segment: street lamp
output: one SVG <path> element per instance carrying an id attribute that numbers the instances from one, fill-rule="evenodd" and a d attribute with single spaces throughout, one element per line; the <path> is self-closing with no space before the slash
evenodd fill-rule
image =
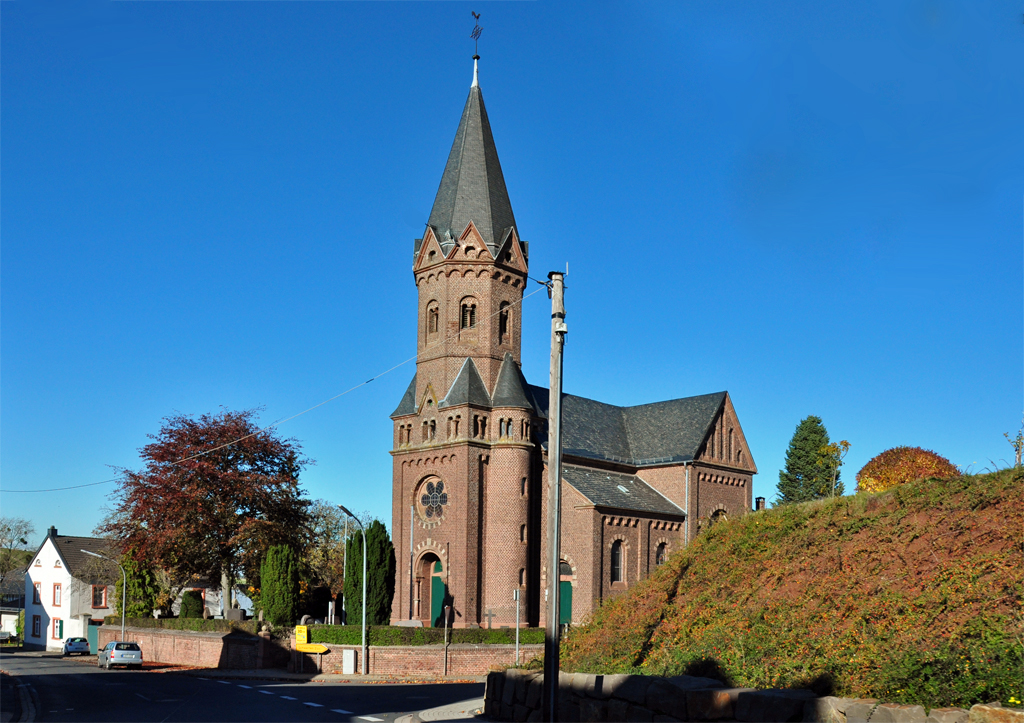
<path id="1" fill-rule="evenodd" d="M 367 569 L 367 555 L 366 536 L 365 529 L 362 524 L 347 508 L 342 505 L 337 505 L 346 515 L 354 520 L 359 526 L 362 534 L 363 562 L 362 585 L 362 623 L 361 638 L 362 674 L 366 675 L 368 670 L 367 649 L 366 601 Z"/>
<path id="2" fill-rule="evenodd" d="M 124 641 L 125 635 L 126 594 L 127 584 L 125 570 L 119 562 L 103 555 L 82 549 L 80 552 L 95 557 L 107 560 L 116 563 L 121 570 L 123 575 L 122 598 L 122 611 L 121 634 L 120 640 Z"/>

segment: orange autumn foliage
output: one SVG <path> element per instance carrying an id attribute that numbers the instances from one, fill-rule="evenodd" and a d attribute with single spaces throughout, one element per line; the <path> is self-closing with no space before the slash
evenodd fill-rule
<path id="1" fill-rule="evenodd" d="M 950 461 L 934 452 L 917 447 L 905 447 L 901 446 L 887 450 L 871 459 L 856 475 L 857 491 L 875 493 L 915 480 L 925 478 L 945 479 L 957 476 L 961 473 Z"/>

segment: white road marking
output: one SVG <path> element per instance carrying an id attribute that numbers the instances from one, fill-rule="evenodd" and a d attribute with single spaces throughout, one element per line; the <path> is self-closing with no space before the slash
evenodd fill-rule
<path id="1" fill-rule="evenodd" d="M 242 684 L 238 684 L 238 687 L 245 689 L 251 689 L 251 686 L 246 685 Z"/>
<path id="2" fill-rule="evenodd" d="M 311 707 L 324 707 L 320 704 L 319 704 L 311 702 L 304 702 L 303 705 Z"/>
<path id="3" fill-rule="evenodd" d="M 231 683 L 229 681 L 219 680 L 216 682 L 227 685 L 231 685 Z"/>
<path id="4" fill-rule="evenodd" d="M 264 694 L 270 695 L 274 695 L 275 694 L 271 691 L 263 690 L 258 690 L 259 693 Z"/>
<path id="5" fill-rule="evenodd" d="M 203 677 L 199 677 L 200 680 L 210 680 L 207 678 Z"/>
<path id="6" fill-rule="evenodd" d="M 143 700 L 150 701 L 150 699 L 143 695 L 139 693 L 135 693 L 135 695 L 143 699 Z"/>
<path id="7" fill-rule="evenodd" d="M 282 699 L 295 701 L 297 698 L 289 696 L 281 695 L 283 696 L 280 696 Z"/>
<path id="8" fill-rule="evenodd" d="M 359 718 L 362 720 L 378 722 L 385 720 L 383 719 L 372 716 L 360 716 Z"/>
<path id="9" fill-rule="evenodd" d="M 354 712 L 343 709 L 332 709 L 332 712 L 335 712 L 341 714 L 348 714 L 350 715 Z"/>

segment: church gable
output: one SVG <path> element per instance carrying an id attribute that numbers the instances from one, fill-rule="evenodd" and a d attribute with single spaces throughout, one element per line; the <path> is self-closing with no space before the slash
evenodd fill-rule
<path id="1" fill-rule="evenodd" d="M 444 399 L 438 404 L 438 408 L 445 408 L 469 404 L 482 407 L 491 407 L 491 400 L 489 394 L 477 367 L 472 358 L 467 357 L 459 373 Z"/>
<path id="2" fill-rule="evenodd" d="M 696 458 L 700 461 L 720 465 L 725 465 L 742 469 L 756 475 L 757 469 L 748 447 L 731 400 L 727 393 L 722 407 L 706 430 L 700 451 Z"/>
<path id="3" fill-rule="evenodd" d="M 418 253 L 414 266 L 414 271 L 419 271 L 443 262 L 446 256 L 437 240 L 432 228 L 428 227 Z"/>
<path id="4" fill-rule="evenodd" d="M 494 258 L 472 220 L 460 236 L 458 242 L 458 246 L 449 253 L 449 259 L 458 261 L 479 260 L 493 262 Z"/>
<path id="5" fill-rule="evenodd" d="M 514 269 L 523 273 L 527 273 L 528 267 L 524 252 L 514 228 L 508 230 L 502 245 L 495 257 L 497 263 L 502 266 Z"/>
<path id="6" fill-rule="evenodd" d="M 413 377 L 402 398 L 398 406 L 390 416 L 393 418 L 414 414 L 416 413 L 416 374 L 414 373 Z"/>

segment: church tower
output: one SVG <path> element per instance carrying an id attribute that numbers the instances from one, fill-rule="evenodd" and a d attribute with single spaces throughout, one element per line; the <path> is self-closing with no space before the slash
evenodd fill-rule
<path id="1" fill-rule="evenodd" d="M 519 237 L 478 80 L 476 57 L 473 81 L 422 239 L 415 240 L 412 271 L 417 288 L 417 370 L 394 414 L 393 473 L 393 536 L 398 562 L 391 623 L 416 619 L 426 626 L 443 624 L 443 606 L 451 606 L 450 621 L 455 627 L 508 625 L 515 622 L 514 588 L 525 602 L 532 573 L 528 568 L 533 467 L 539 464 L 539 453 L 530 436 L 535 412 L 521 369 L 521 307 L 528 270 L 528 247 Z"/>

